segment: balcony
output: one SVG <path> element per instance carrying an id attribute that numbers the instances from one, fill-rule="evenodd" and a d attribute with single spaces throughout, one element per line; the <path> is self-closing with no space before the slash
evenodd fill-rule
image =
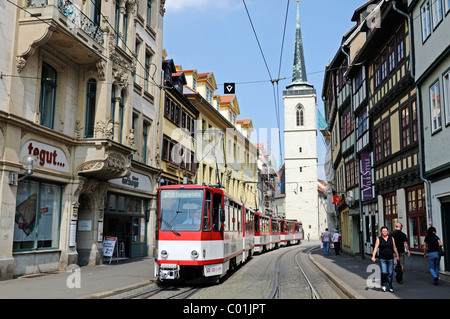
<path id="1" fill-rule="evenodd" d="M 124 177 L 129 175 L 131 171 L 131 161 L 132 149 L 107 139 L 86 139 L 76 146 L 75 153 L 75 165 L 78 176 L 79 175 L 100 180 L 107 180 Z"/>
<path id="2" fill-rule="evenodd" d="M 26 8 L 20 12 L 17 59 L 17 68 L 19 72 L 24 68 L 27 58 L 33 54 L 36 48 L 45 45 L 68 58 L 72 61 L 78 64 L 94 64 L 103 59 L 102 54 L 105 44 L 105 33 L 98 24 L 95 23 L 79 9 L 77 5 L 69 1 L 61 0 L 28 0 L 26 4 Z"/>

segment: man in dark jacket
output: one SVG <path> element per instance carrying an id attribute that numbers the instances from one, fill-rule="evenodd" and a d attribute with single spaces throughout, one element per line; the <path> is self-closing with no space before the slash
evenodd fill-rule
<path id="1" fill-rule="evenodd" d="M 389 234 L 394 238 L 394 239 L 399 255 L 399 260 L 395 268 L 397 282 L 401 284 L 403 276 L 404 271 L 405 253 L 406 252 L 409 259 L 410 253 L 408 245 L 408 239 L 405 233 L 402 232 L 402 227 L 403 227 L 402 223 L 398 222 L 396 224 L 396 229 Z"/>

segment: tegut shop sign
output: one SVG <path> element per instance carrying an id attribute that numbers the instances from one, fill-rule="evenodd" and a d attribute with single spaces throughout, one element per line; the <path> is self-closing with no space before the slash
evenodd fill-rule
<path id="1" fill-rule="evenodd" d="M 60 171 L 65 172 L 69 172 L 69 167 L 66 155 L 61 149 L 50 145 L 33 140 L 28 140 L 22 147 L 20 153 L 20 160 L 22 160 L 29 155 L 36 156 L 37 160 L 39 166 Z"/>

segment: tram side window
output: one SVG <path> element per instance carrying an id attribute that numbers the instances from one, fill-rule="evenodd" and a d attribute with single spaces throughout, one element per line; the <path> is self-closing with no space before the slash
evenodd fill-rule
<path id="1" fill-rule="evenodd" d="M 237 210 L 238 218 L 237 217 L 238 223 L 238 231 L 242 231 L 242 214 L 243 214 L 242 210 L 242 206 L 238 206 Z"/>
<path id="2" fill-rule="evenodd" d="M 254 223 L 255 228 L 255 232 L 259 232 L 260 230 L 259 220 L 259 216 L 257 215 L 255 215 L 255 225 Z"/>
<path id="3" fill-rule="evenodd" d="M 203 228 L 204 231 L 210 231 L 211 229 L 211 191 L 207 190 L 206 192 L 204 209 Z"/>
<path id="4" fill-rule="evenodd" d="M 221 230 L 220 223 L 220 210 L 222 207 L 222 198 L 221 194 L 218 193 L 213 195 L 213 217 L 212 215 L 213 221 L 213 230 L 215 231 L 219 231 Z"/>

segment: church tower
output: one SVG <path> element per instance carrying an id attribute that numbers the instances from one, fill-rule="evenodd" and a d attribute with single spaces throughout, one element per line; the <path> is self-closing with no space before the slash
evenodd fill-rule
<path id="1" fill-rule="evenodd" d="M 297 17 L 295 46 L 292 81 L 283 93 L 284 105 L 284 140 L 286 193 L 285 204 L 286 218 L 300 220 L 303 224 L 305 239 L 309 232 L 312 239 L 317 239 L 323 231 L 319 229 L 318 210 L 317 175 L 317 138 L 316 115 L 316 91 L 313 85 L 308 83 L 307 78 L 301 31 L 299 1 L 297 0 Z"/>

